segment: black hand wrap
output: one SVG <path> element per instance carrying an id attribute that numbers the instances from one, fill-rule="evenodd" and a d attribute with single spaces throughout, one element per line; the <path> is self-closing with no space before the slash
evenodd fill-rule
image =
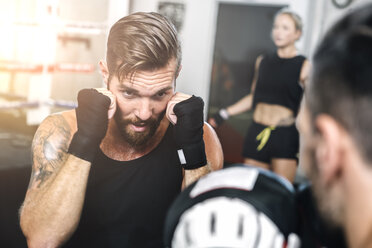
<path id="1" fill-rule="evenodd" d="M 68 152 L 69 153 L 87 161 L 92 162 L 102 140 L 106 133 L 108 125 L 108 110 L 111 102 L 110 98 L 94 89 L 83 89 L 78 94 L 78 106 L 76 110 L 77 125 L 78 129 L 72 139 Z"/>
<path id="2" fill-rule="evenodd" d="M 227 111 L 224 109 L 219 110 L 217 113 L 216 112 L 213 116 L 213 117 L 215 121 L 218 126 L 222 124 L 223 122 L 229 118 Z"/>
<path id="3" fill-rule="evenodd" d="M 174 128 L 174 132 L 175 140 L 178 146 L 178 155 L 180 159 L 181 164 L 184 169 L 195 169 L 206 165 L 207 163 L 205 151 L 205 147 L 203 137 L 203 127 L 204 123 L 203 118 L 203 110 L 204 104 L 203 100 L 199 97 L 192 96 L 192 97 L 184 101 L 180 102 L 175 105 L 173 110 L 177 118 L 177 122 Z"/>

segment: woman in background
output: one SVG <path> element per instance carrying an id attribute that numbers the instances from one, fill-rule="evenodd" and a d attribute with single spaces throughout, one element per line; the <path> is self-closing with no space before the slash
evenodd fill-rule
<path id="1" fill-rule="evenodd" d="M 252 84 L 251 92 L 236 103 L 218 111 L 218 113 L 209 119 L 209 123 L 215 128 L 225 120 L 232 116 L 239 114 L 245 111 L 253 109 L 253 122 L 248 129 L 243 146 L 243 151 L 244 163 L 261 167 L 272 171 L 284 177 L 293 183 L 295 178 L 298 161 L 299 136 L 295 124 L 295 120 L 303 93 L 303 89 L 309 73 L 310 65 L 307 59 L 298 53 L 294 43 L 302 36 L 302 22 L 300 17 L 295 13 L 287 9 L 282 9 L 275 16 L 272 32 L 272 38 L 277 48 L 276 52 L 259 56 L 256 60 L 255 67 L 255 73 Z"/>

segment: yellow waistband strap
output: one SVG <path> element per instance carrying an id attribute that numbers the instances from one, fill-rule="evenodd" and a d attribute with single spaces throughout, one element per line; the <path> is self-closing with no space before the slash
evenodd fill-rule
<path id="1" fill-rule="evenodd" d="M 256 140 L 261 141 L 258 147 L 257 148 L 258 151 L 262 150 L 262 149 L 266 144 L 268 141 L 272 131 L 275 129 L 275 126 L 269 126 L 264 129 L 257 135 Z"/>

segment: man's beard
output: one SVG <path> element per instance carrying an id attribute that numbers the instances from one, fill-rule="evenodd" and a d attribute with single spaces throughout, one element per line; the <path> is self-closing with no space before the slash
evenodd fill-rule
<path id="1" fill-rule="evenodd" d="M 156 118 L 151 118 L 145 121 L 138 118 L 132 119 L 122 119 L 121 117 L 122 115 L 120 110 L 117 110 L 114 116 L 118 129 L 122 136 L 128 144 L 138 149 L 144 148 L 145 146 L 154 135 L 159 126 L 161 121 L 165 114 L 165 110 Z M 129 126 L 132 124 L 138 126 L 145 126 L 147 127 L 146 131 L 142 132 L 134 132 Z"/>

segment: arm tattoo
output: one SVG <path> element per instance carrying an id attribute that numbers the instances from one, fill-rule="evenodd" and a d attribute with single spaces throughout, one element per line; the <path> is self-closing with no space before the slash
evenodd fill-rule
<path id="1" fill-rule="evenodd" d="M 60 115 L 55 115 L 47 118 L 44 122 L 42 128 L 39 128 L 35 134 L 32 146 L 32 153 L 33 169 L 29 187 L 30 189 L 32 185 L 36 185 L 39 189 L 63 163 L 66 160 L 68 147 L 71 136 L 71 129 L 64 117 Z"/>

